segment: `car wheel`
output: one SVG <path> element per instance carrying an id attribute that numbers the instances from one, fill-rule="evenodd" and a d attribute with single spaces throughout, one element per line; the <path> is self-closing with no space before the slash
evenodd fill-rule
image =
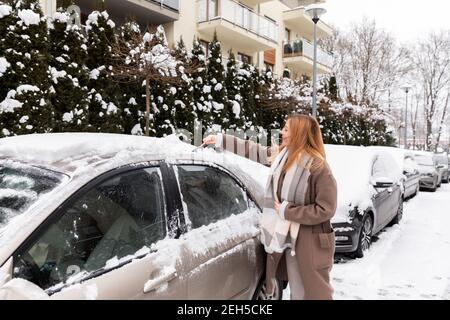
<path id="1" fill-rule="evenodd" d="M 391 223 L 391 225 L 393 225 L 397 224 L 401 221 L 403 214 L 403 201 L 401 200 L 399 204 L 399 206 L 396 215 L 393 219 Z"/>
<path id="2" fill-rule="evenodd" d="M 360 233 L 358 245 L 357 250 L 351 255 L 355 258 L 361 258 L 364 256 L 364 252 L 369 249 L 372 241 L 373 223 L 372 218 L 370 214 L 366 214 L 363 219 Z"/>
<path id="3" fill-rule="evenodd" d="M 257 287 L 253 296 L 252 300 L 269 300 L 267 299 L 274 300 L 282 300 L 283 289 L 283 285 L 282 281 L 277 279 L 275 288 L 274 293 L 272 297 L 268 297 L 268 294 L 265 289 L 266 288 L 265 283 L 265 275 L 260 281 Z"/>

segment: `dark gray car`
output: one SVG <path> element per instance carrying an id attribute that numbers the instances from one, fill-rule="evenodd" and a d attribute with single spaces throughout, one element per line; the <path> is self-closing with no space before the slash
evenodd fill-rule
<path id="1" fill-rule="evenodd" d="M 338 189 L 345 193 L 345 188 L 352 189 L 354 194 L 359 194 L 358 188 L 365 188 L 368 192 L 363 192 L 350 203 L 338 203 L 339 214 L 331 221 L 336 233 L 336 253 L 348 253 L 354 257 L 363 257 L 364 253 L 371 245 L 372 237 L 388 225 L 392 223 L 397 223 L 402 219 L 403 207 L 402 171 L 393 158 L 389 153 L 380 149 L 373 149 L 361 147 L 357 148 L 342 147 L 343 150 L 334 150 L 340 148 L 327 148 L 327 158 L 337 179 Z M 353 159 L 350 165 L 333 163 L 333 161 L 349 162 L 348 159 Z M 352 184 L 363 179 L 365 185 L 356 186 Z M 347 155 L 346 158 L 333 156 L 333 152 Z"/>

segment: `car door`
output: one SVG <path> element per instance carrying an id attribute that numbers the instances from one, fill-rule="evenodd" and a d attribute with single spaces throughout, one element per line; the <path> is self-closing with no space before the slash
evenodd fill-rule
<path id="1" fill-rule="evenodd" d="M 262 270 L 262 261 L 259 247 L 260 243 L 255 239 L 259 232 L 257 227 L 258 221 L 258 210 L 239 183 L 230 174 L 218 168 L 196 163 L 198 164 L 178 164 L 175 168 L 183 204 L 184 219 L 187 226 L 185 232 L 181 237 L 185 243 L 184 250 L 190 261 L 186 265 L 188 284 L 188 299 L 248 299 L 252 297 Z"/>
<path id="2" fill-rule="evenodd" d="M 375 231 L 378 231 L 387 224 L 392 214 L 392 204 L 391 197 L 393 189 L 392 186 L 388 188 L 375 188 L 376 192 L 373 198 L 373 202 L 376 212 L 376 221 L 374 227 Z M 373 182 L 378 178 L 389 178 L 384 159 L 379 153 L 372 163 L 372 174 L 371 178 Z"/>
<path id="3" fill-rule="evenodd" d="M 72 197 L 39 228 L 19 249 L 14 255 L 13 261 L 14 267 L 13 277 L 26 279 L 42 288 L 54 299 L 186 299 L 187 284 L 183 277 L 183 267 L 179 244 L 174 237 L 173 225 L 166 222 L 171 220 L 172 210 L 163 177 L 159 166 L 147 167 L 132 166 L 108 173 L 94 180 Z"/>

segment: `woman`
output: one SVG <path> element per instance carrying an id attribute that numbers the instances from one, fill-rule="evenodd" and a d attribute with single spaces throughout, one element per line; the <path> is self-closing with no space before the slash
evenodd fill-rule
<path id="1" fill-rule="evenodd" d="M 289 116 L 282 130 L 282 144 L 272 149 L 250 141 L 245 141 L 229 135 L 210 135 L 203 140 L 204 144 L 214 144 L 218 147 L 235 153 L 243 149 L 245 158 L 257 154 L 256 161 L 265 165 L 272 165 L 266 190 L 262 220 L 261 240 L 268 254 L 266 272 L 266 293 L 273 293 L 276 273 L 281 280 L 289 280 L 291 299 L 332 300 L 333 289 L 330 284 L 330 275 L 335 249 L 335 235 L 330 221 L 336 211 L 337 193 L 336 182 L 325 158 L 325 152 L 319 123 L 312 117 L 298 114 Z M 273 219 L 270 212 L 277 213 L 277 219 Z"/>

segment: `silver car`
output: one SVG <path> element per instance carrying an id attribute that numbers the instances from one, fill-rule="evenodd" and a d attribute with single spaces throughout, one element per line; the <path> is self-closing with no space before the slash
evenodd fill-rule
<path id="1" fill-rule="evenodd" d="M 442 173 L 437 167 L 433 157 L 432 153 L 423 151 L 416 151 L 414 154 L 414 158 L 419 166 L 419 170 L 421 175 L 420 180 L 420 190 L 430 190 L 434 192 L 441 185 L 442 177 Z"/>
<path id="2" fill-rule="evenodd" d="M 263 281 L 265 252 L 258 238 L 262 187 L 232 161 L 224 161 L 224 156 L 210 150 L 197 151 L 191 146 L 176 140 L 104 134 L 46 134 L 0 139 L 0 297 L 13 298 L 27 298 L 27 293 L 18 291 L 14 283 L 20 280 L 40 289 L 52 299 L 261 299 L 265 298 Z M 278 282 L 275 293 L 281 299 L 282 290 Z"/>

